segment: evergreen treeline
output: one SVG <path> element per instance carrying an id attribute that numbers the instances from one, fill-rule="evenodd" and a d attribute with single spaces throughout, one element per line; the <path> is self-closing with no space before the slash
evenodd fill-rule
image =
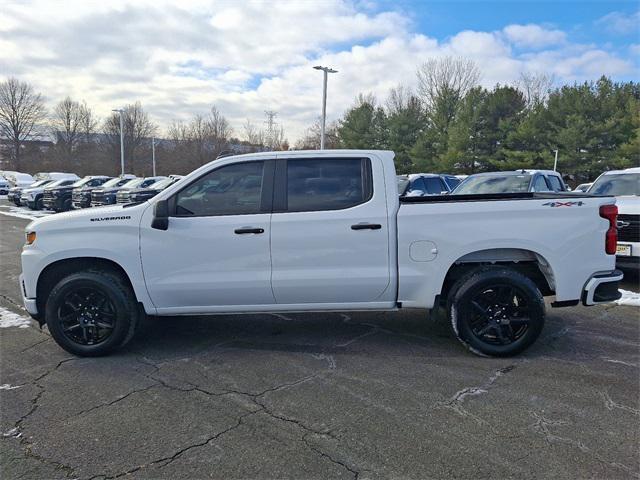
<path id="1" fill-rule="evenodd" d="M 593 179 L 605 170 L 640 166 L 640 84 L 636 82 L 617 83 L 604 76 L 596 81 L 539 90 L 546 82 L 530 77 L 517 86 L 497 85 L 491 89 L 473 86 L 463 91 L 445 87 L 430 96 L 400 88 L 393 89 L 385 103 L 381 106 L 372 95 L 359 95 L 354 105 L 329 130 L 328 139 L 330 147 L 391 149 L 396 152 L 396 167 L 400 173 L 425 172 L 473 173 L 482 171 L 509 170 L 520 168 L 553 168 L 554 150 L 559 150 L 558 170 L 579 182 Z"/>

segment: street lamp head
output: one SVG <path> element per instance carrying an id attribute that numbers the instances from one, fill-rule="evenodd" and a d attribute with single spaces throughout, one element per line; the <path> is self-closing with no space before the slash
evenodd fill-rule
<path id="1" fill-rule="evenodd" d="M 333 69 L 329 67 L 325 67 L 318 65 L 313 67 L 314 69 L 319 70 L 325 71 L 327 73 L 337 73 L 338 71 Z"/>

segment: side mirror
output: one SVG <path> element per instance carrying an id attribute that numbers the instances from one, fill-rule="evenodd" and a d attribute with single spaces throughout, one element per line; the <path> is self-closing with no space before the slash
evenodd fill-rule
<path id="1" fill-rule="evenodd" d="M 162 230 L 167 230 L 169 223 L 168 206 L 168 202 L 165 198 L 165 200 L 160 200 L 155 203 L 154 210 L 154 214 L 151 226 L 152 228 Z"/>

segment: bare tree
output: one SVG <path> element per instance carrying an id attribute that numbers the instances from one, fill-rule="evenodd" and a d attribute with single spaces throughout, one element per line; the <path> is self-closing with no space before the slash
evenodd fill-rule
<path id="1" fill-rule="evenodd" d="M 546 103 L 550 92 L 555 82 L 555 77 L 542 72 L 522 72 L 515 86 L 524 94 L 527 105 L 530 109 Z"/>
<path id="2" fill-rule="evenodd" d="M 123 117 L 124 129 L 123 133 L 125 152 L 125 170 L 134 173 L 136 172 L 135 163 L 143 147 L 147 146 L 149 139 L 157 132 L 157 126 L 151 122 L 146 112 L 145 113 L 139 101 L 134 104 L 127 105 L 123 110 Z M 104 133 L 106 134 L 108 146 L 113 152 L 113 156 L 117 155 L 119 159 L 120 131 L 119 113 L 115 113 L 106 120 L 104 127 Z"/>
<path id="3" fill-rule="evenodd" d="M 243 126 L 244 139 L 252 146 L 259 147 L 263 147 L 264 143 L 264 132 L 262 129 L 258 129 L 254 123 L 249 119 L 247 119 Z"/>
<path id="4" fill-rule="evenodd" d="M 58 149 L 63 151 L 67 160 L 71 160 L 80 143 L 88 141 L 88 137 L 95 131 L 96 126 L 96 122 L 90 109 L 86 104 L 75 101 L 68 97 L 56 104 L 50 124 L 52 136 L 55 138 Z"/>
<path id="5" fill-rule="evenodd" d="M 313 124 L 306 129 L 304 136 L 297 141 L 294 148 L 297 150 L 309 150 L 320 149 L 321 124 L 321 120 L 319 117 Z M 325 130 L 325 149 L 335 149 L 340 147 L 340 141 L 338 135 L 338 122 L 334 121 L 329 124 Z"/>
<path id="6" fill-rule="evenodd" d="M 439 148 L 442 154 L 447 149 L 449 129 L 463 99 L 469 90 L 476 86 L 480 77 L 480 70 L 472 60 L 452 57 L 446 57 L 439 59 L 431 59 L 421 65 L 417 71 L 418 81 L 418 91 L 425 106 L 426 117 L 430 125 L 437 133 L 438 137 L 443 140 Z"/>
<path id="7" fill-rule="evenodd" d="M 214 105 L 210 111 L 207 119 L 208 135 L 208 140 L 212 153 L 213 158 L 215 158 L 227 148 L 232 131 L 232 128 L 226 119 L 218 110 Z"/>
<path id="8" fill-rule="evenodd" d="M 13 77 L 11 77 L 0 84 L 0 137 L 7 139 L 11 145 L 11 155 L 15 169 L 20 170 L 21 149 L 23 142 L 35 136 L 38 124 L 45 119 L 46 113 L 43 98 L 39 93 L 35 93 L 32 86 Z"/>
<path id="9" fill-rule="evenodd" d="M 453 57 L 445 57 L 440 59 L 429 59 L 419 67 L 417 72 L 418 80 L 418 91 L 427 107 L 433 109 L 442 98 L 453 97 L 460 101 L 471 88 L 477 85 L 481 75 L 479 68 L 473 60 Z"/>
<path id="10" fill-rule="evenodd" d="M 182 122 L 173 122 L 169 128 L 168 135 L 171 141 L 174 155 L 181 160 L 189 171 L 215 159 L 219 155 L 227 149 L 232 130 L 228 121 L 214 105 L 206 116 L 199 114 L 195 115 L 188 123 Z"/>

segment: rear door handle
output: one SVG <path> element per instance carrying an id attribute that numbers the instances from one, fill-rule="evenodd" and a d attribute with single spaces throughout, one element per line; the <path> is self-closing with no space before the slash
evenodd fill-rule
<path id="1" fill-rule="evenodd" d="M 246 227 L 242 227 L 234 230 L 235 234 L 260 234 L 264 233 L 264 229 L 262 228 Z"/>
<path id="2" fill-rule="evenodd" d="M 381 225 L 379 224 L 361 223 L 357 223 L 359 224 L 352 225 L 351 228 L 353 230 L 366 230 L 364 229 L 376 230 L 381 229 Z"/>

